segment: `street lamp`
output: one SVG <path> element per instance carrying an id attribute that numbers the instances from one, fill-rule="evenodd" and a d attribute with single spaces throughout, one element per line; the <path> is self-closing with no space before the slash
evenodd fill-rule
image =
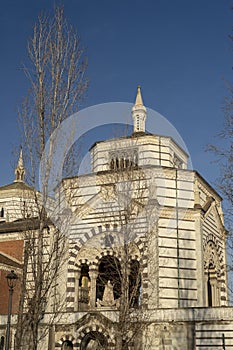
<path id="1" fill-rule="evenodd" d="M 9 289 L 9 295 L 8 312 L 8 316 L 6 334 L 6 343 L 5 350 L 9 350 L 10 340 L 10 328 L 11 322 L 12 304 L 12 300 L 13 290 L 16 284 L 18 277 L 14 272 L 14 270 L 10 270 L 12 271 L 6 276 Z"/>

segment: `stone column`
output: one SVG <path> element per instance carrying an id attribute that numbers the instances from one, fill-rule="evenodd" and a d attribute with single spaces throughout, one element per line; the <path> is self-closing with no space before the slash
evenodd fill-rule
<path id="1" fill-rule="evenodd" d="M 55 327 L 56 326 L 53 325 L 49 326 L 48 342 L 48 349 L 54 350 L 55 348 Z"/>
<path id="2" fill-rule="evenodd" d="M 204 277 L 204 305 L 202 306 L 209 306 L 208 303 L 208 276 L 205 272 Z"/>
<path id="3" fill-rule="evenodd" d="M 203 239 L 202 216 L 202 210 L 200 204 L 200 194 L 197 188 L 197 184 L 195 180 L 195 183 L 196 189 L 194 193 L 195 203 L 195 207 L 194 205 L 195 211 L 194 216 L 195 220 L 196 252 L 196 257 L 197 279 L 197 305 L 195 306 L 201 307 L 206 306 L 208 305 L 207 288 L 207 279 L 205 275 L 204 268 L 204 258 Z"/>
<path id="4" fill-rule="evenodd" d="M 89 271 L 90 283 L 90 307 L 91 309 L 95 308 L 96 304 L 96 282 L 98 275 L 98 271 L 94 270 L 90 270 L 92 271 Z"/>
<path id="5" fill-rule="evenodd" d="M 218 280 L 216 280 L 216 306 L 221 306 L 220 303 L 220 293 Z"/>
<path id="6" fill-rule="evenodd" d="M 211 279 L 213 280 L 210 280 L 212 295 L 212 306 L 217 306 L 217 283 L 216 279 Z"/>

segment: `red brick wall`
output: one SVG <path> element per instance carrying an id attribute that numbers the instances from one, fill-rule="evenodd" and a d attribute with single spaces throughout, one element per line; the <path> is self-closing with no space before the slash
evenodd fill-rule
<path id="1" fill-rule="evenodd" d="M 0 269 L 0 314 L 7 314 L 8 312 L 9 291 L 9 286 L 8 288 L 6 276 L 14 268 L 9 268 L 9 270 L 8 271 Z M 17 313 L 18 309 L 20 293 L 20 289 L 21 283 L 20 278 L 19 278 L 13 292 L 12 307 L 12 313 Z"/>
<path id="2" fill-rule="evenodd" d="M 14 266 L 9 266 L 9 270 L 6 270 L 0 267 L 0 314 L 8 314 L 9 289 L 7 282 L 6 276 L 11 270 L 15 270 Z M 16 259 L 22 262 L 23 258 L 23 240 L 10 240 L 8 241 L 0 242 L 0 252 L 7 254 L 8 256 Z M 17 281 L 16 287 L 14 289 L 13 296 L 12 309 L 12 313 L 17 313 L 18 309 L 21 283 L 20 278 Z"/>
<path id="3" fill-rule="evenodd" d="M 8 241 L 0 242 L 0 252 L 2 252 L 12 257 L 18 259 L 16 260 L 22 261 L 23 255 L 23 240 L 10 240 Z"/>

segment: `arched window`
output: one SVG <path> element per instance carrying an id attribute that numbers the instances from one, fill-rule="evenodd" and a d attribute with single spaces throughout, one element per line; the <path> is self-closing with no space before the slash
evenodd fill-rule
<path id="1" fill-rule="evenodd" d="M 206 301 L 206 306 L 212 307 L 213 306 L 218 306 L 220 305 L 221 297 L 221 292 L 220 288 L 221 284 L 221 273 L 220 260 L 216 245 L 211 239 L 207 244 L 205 248 L 204 256 L 205 270 L 205 279 Z"/>
<path id="2" fill-rule="evenodd" d="M 67 340 L 63 342 L 62 346 L 62 350 L 72 350 L 73 349 L 73 345 L 71 341 Z"/>
<path id="3" fill-rule="evenodd" d="M 132 150 L 112 152 L 111 152 L 109 156 L 109 166 L 110 170 L 121 170 L 131 168 L 137 168 L 138 166 L 138 151 L 134 149 Z"/>
<path id="4" fill-rule="evenodd" d="M 113 170 L 115 169 L 115 163 L 114 159 L 111 159 L 110 164 L 110 169 Z"/>
<path id="5" fill-rule="evenodd" d="M 210 270 L 212 269 L 212 265 L 210 264 L 207 276 L 207 294 L 208 306 L 211 307 L 213 306 L 213 296 L 211 282 L 211 275 Z"/>
<path id="6" fill-rule="evenodd" d="M 0 350 L 4 350 L 4 336 L 1 336 L 0 343 Z"/>
<path id="7" fill-rule="evenodd" d="M 103 334 L 96 331 L 92 331 L 85 335 L 86 336 L 82 339 L 81 346 L 81 350 L 103 350 L 107 348 L 107 342 L 105 337 Z"/>
<path id="8" fill-rule="evenodd" d="M 90 285 L 89 268 L 87 264 L 82 264 L 81 267 L 81 272 L 79 282 L 79 310 L 86 310 L 89 304 L 90 296 Z"/>
<path id="9" fill-rule="evenodd" d="M 215 269 L 212 263 L 210 263 L 209 266 L 207 274 L 207 306 L 211 307 L 214 306 L 218 306 L 220 302 L 219 298 L 219 294 L 218 281 L 217 274 Z"/>
<path id="10" fill-rule="evenodd" d="M 114 300 L 116 300 L 120 297 L 121 293 L 121 269 L 119 260 L 115 257 L 109 256 L 104 256 L 101 260 L 99 265 L 97 282 L 96 283 L 96 300 L 102 300 L 105 288 L 108 282 L 109 281 L 110 281 L 113 288 Z"/>

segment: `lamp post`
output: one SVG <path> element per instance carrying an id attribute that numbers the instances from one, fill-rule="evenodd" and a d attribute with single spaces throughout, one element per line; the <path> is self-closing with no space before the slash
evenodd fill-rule
<path id="1" fill-rule="evenodd" d="M 16 284 L 18 277 L 14 272 L 14 270 L 10 270 L 12 271 L 6 276 L 9 289 L 9 295 L 8 312 L 8 316 L 6 334 L 6 343 L 5 350 L 9 350 L 10 348 L 10 328 L 11 322 L 12 304 L 12 300 L 13 290 Z"/>

